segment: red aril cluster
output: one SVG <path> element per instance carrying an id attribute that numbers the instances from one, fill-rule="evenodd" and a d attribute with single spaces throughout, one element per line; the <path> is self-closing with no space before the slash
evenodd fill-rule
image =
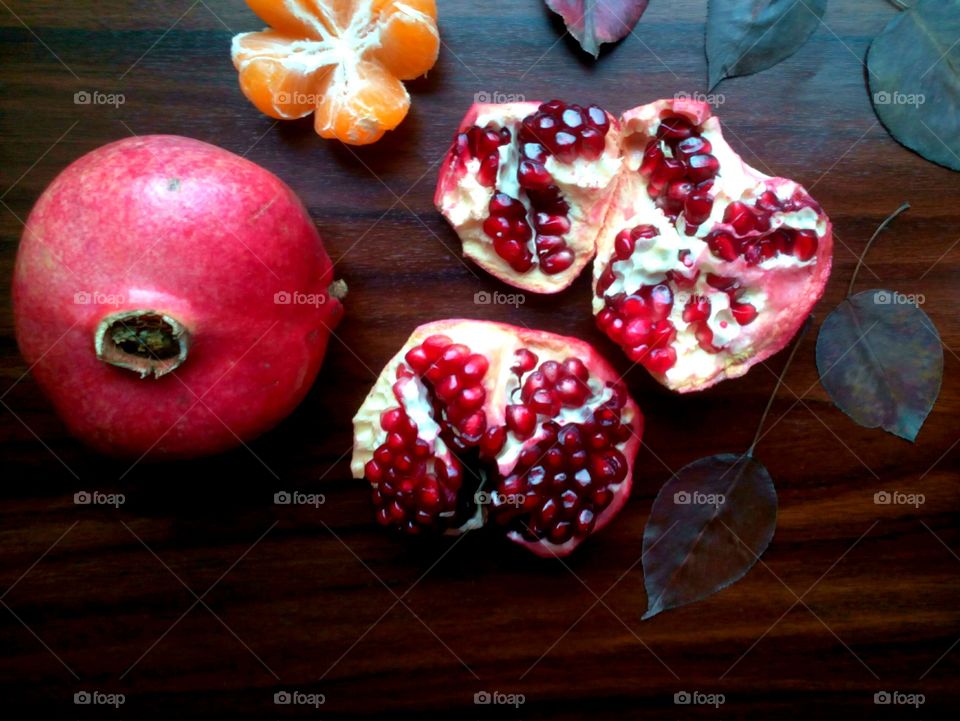
<path id="1" fill-rule="evenodd" d="M 622 422 L 621 413 L 624 403 L 622 390 L 616 390 L 610 399 L 595 410 L 591 418 L 582 423 L 560 424 L 552 420 L 543 424 L 543 435 L 539 441 L 523 449 L 513 472 L 499 482 L 493 508 L 497 522 L 513 527 L 521 535 L 532 542 L 546 537 L 552 544 L 561 545 L 575 537 L 582 538 L 591 533 L 599 516 L 612 502 L 616 487 L 624 481 L 630 465 L 618 446 L 631 437 L 633 430 Z M 510 499 L 523 499 L 511 504 Z"/>
<path id="2" fill-rule="evenodd" d="M 381 427 L 387 434 L 386 441 L 374 451 L 373 459 L 367 462 L 365 469 L 366 477 L 374 487 L 372 496 L 377 520 L 381 525 L 397 527 L 410 534 L 418 534 L 426 530 L 438 528 L 441 517 L 453 515 L 462 478 L 460 465 L 454 458 L 448 463 L 434 457 L 430 445 L 418 437 L 418 428 L 401 407 L 394 407 L 381 414 Z"/>
<path id="3" fill-rule="evenodd" d="M 479 168 L 477 172 L 478 183 L 487 187 L 491 187 L 495 185 L 500 162 L 499 147 L 511 141 L 511 134 L 508 128 L 495 129 L 491 128 L 482 128 L 474 126 L 465 132 L 458 133 L 455 143 L 457 157 L 465 170 L 465 165 L 468 160 L 475 158 L 479 160 Z"/>
<path id="4" fill-rule="evenodd" d="M 793 197 L 783 202 L 772 189 L 764 191 L 753 204 L 740 201 L 732 202 L 726 207 L 721 224 L 704 237 L 712 253 L 721 260 L 732 262 L 742 257 L 748 265 L 754 266 L 781 255 L 791 255 L 803 263 L 816 257 L 820 239 L 816 231 L 785 226 L 771 227 L 774 213 L 792 213 L 807 207 L 822 212 L 817 204 L 799 188 Z"/>
<path id="5" fill-rule="evenodd" d="M 639 172 L 648 177 L 647 193 L 673 223 L 682 215 L 685 222 L 686 234 L 693 235 L 699 226 L 709 219 L 714 203 L 712 192 L 715 178 L 720 170 L 720 163 L 712 153 L 712 144 L 701 135 L 701 129 L 693 124 L 689 119 L 679 115 L 669 115 L 661 119 L 656 136 L 648 142 Z"/>

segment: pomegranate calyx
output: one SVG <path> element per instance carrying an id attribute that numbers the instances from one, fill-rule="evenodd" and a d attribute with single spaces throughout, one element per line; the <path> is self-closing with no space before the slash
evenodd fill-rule
<path id="1" fill-rule="evenodd" d="M 94 345 L 97 358 L 106 363 L 138 373 L 141 379 L 151 375 L 158 378 L 180 367 L 187 359 L 190 342 L 190 331 L 182 322 L 164 313 L 149 309 L 135 309 L 110 314 L 101 319 L 94 332 Z"/>
<path id="2" fill-rule="evenodd" d="M 348 287 L 345 281 L 341 279 L 335 279 L 328 287 L 328 295 L 336 300 L 341 301 L 345 299 L 348 293 Z"/>

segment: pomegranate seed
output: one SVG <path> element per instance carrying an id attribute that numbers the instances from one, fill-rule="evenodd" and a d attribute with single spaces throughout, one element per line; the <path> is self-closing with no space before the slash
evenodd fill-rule
<path id="1" fill-rule="evenodd" d="M 522 203 L 518 200 L 504 193 L 495 193 L 489 204 L 488 210 L 491 215 L 502 215 L 511 218 L 521 218 L 525 217 L 526 211 Z"/>
<path id="2" fill-rule="evenodd" d="M 481 159 L 480 167 L 477 172 L 478 183 L 486 187 L 495 187 L 499 168 L 499 154 L 491 154 Z"/>
<path id="3" fill-rule="evenodd" d="M 561 545 L 569 541 L 573 534 L 573 529 L 570 523 L 565 521 L 562 521 L 553 526 L 548 533 L 547 537 L 552 544 Z"/>
<path id="4" fill-rule="evenodd" d="M 567 269 L 573 264 L 575 257 L 571 251 L 564 249 L 555 252 L 548 256 L 541 258 L 540 262 L 541 268 L 545 274 L 553 275 L 562 272 Z"/>
<path id="5" fill-rule="evenodd" d="M 542 189 L 548 187 L 552 182 L 552 178 L 549 173 L 542 164 L 528 160 L 524 160 L 519 164 L 517 175 L 519 184 L 524 188 Z"/>
<path id="6" fill-rule="evenodd" d="M 559 131 L 554 138 L 552 149 L 558 159 L 565 162 L 569 162 L 575 159 L 577 154 L 577 137 L 571 133 L 564 131 Z"/>
<path id="7" fill-rule="evenodd" d="M 439 398 L 446 403 L 450 402 L 458 395 L 462 388 L 462 384 L 457 376 L 452 374 L 444 377 L 434 387 L 434 391 Z"/>
<path id="8" fill-rule="evenodd" d="M 557 516 L 558 508 L 556 501 L 552 498 L 548 498 L 541 506 L 538 513 L 538 524 L 542 527 L 546 527 L 551 525 Z"/>
<path id="9" fill-rule="evenodd" d="M 602 132 L 593 128 L 585 128 L 580 132 L 579 145 L 580 152 L 585 159 L 590 160 L 595 160 L 601 157 L 604 151 L 606 142 Z"/>
<path id="10" fill-rule="evenodd" d="M 677 156 L 687 161 L 691 157 L 700 154 L 709 154 L 712 150 L 711 143 L 700 136 L 691 136 L 680 141 L 676 144 L 675 149 Z"/>
<path id="11" fill-rule="evenodd" d="M 559 410 L 558 405 L 550 392 L 545 389 L 542 389 L 535 392 L 531 398 L 529 407 L 538 414 L 554 416 Z"/>
<path id="12" fill-rule="evenodd" d="M 564 215 L 556 215 L 543 212 L 538 212 L 535 216 L 535 227 L 542 233 L 550 235 L 562 236 L 570 230 L 571 225 L 569 220 Z"/>
<path id="13" fill-rule="evenodd" d="M 707 181 L 715 177 L 719 173 L 720 165 L 716 157 L 710 154 L 700 154 L 690 157 L 687 163 L 687 176 L 692 181 L 696 183 Z"/>
<path id="14" fill-rule="evenodd" d="M 558 127 L 557 121 L 549 115 L 543 114 L 537 114 L 532 121 L 532 127 L 536 138 L 544 145 L 550 145 L 549 141 L 557 131 Z"/>
<path id="15" fill-rule="evenodd" d="M 628 230 L 622 230 L 616 237 L 614 245 L 616 257 L 621 260 L 625 260 L 631 257 L 635 249 L 635 241 Z"/>
<path id="16" fill-rule="evenodd" d="M 579 511 L 575 523 L 576 531 L 576 535 L 582 537 L 587 535 L 592 532 L 595 522 L 595 514 L 590 508 L 584 508 Z"/>
<path id="17" fill-rule="evenodd" d="M 740 235 L 744 235 L 756 228 L 756 217 L 750 207 L 744 203 L 737 201 L 730 204 L 726 209 L 723 218 L 723 222 L 732 225 L 736 233 Z"/>
<path id="18" fill-rule="evenodd" d="M 714 255 L 726 261 L 731 262 L 736 260 L 738 255 L 735 243 L 733 239 L 729 234 L 721 233 L 709 239 L 708 243 Z"/>
<path id="19" fill-rule="evenodd" d="M 458 369 L 462 364 L 466 357 L 470 355 L 470 349 L 466 346 L 462 344 L 451 344 L 445 348 L 437 361 L 438 365 L 447 372 Z"/>
<path id="20" fill-rule="evenodd" d="M 566 247 L 566 243 L 561 237 L 549 235 L 538 235 L 536 242 L 537 252 L 542 255 L 548 255 L 556 251 Z"/>
<path id="21" fill-rule="evenodd" d="M 494 215 L 490 215 L 486 219 L 483 224 L 484 233 L 493 239 L 504 239 L 510 234 L 511 228 L 511 223 L 506 217 Z"/>
<path id="22" fill-rule="evenodd" d="M 479 444 L 481 454 L 490 457 L 494 457 L 501 451 L 506 439 L 506 427 L 502 426 L 495 426 L 487 429 Z"/>
<path id="23" fill-rule="evenodd" d="M 521 373 L 528 372 L 535 368 L 538 361 L 538 356 L 525 348 L 520 348 L 515 353 L 517 360 L 516 365 L 512 367 L 512 371 Z"/>
<path id="24" fill-rule="evenodd" d="M 655 238 L 660 234 L 656 227 L 652 225 L 645 224 L 634 227 L 631 231 L 631 236 L 634 240 L 638 240 L 642 238 L 649 239 Z"/>
<path id="25" fill-rule="evenodd" d="M 476 411 L 461 422 L 460 427 L 461 432 L 468 443 L 475 444 L 480 440 L 486 428 L 486 415 L 481 411 Z"/>
<path id="26" fill-rule="evenodd" d="M 584 123 L 584 119 L 579 107 L 575 106 L 571 106 L 564 110 L 561 115 L 561 119 L 563 124 L 566 128 L 575 130 L 581 127 Z"/>
<path id="27" fill-rule="evenodd" d="M 486 396 L 486 392 L 482 386 L 473 386 L 462 389 L 456 402 L 459 407 L 464 410 L 474 410 L 480 407 L 484 403 Z"/>
<path id="28" fill-rule="evenodd" d="M 601 108 L 595 105 L 591 105 L 586 110 L 588 123 L 593 127 L 600 131 L 602 134 L 606 134 L 609 128 L 609 120 L 606 112 Z"/>
<path id="29" fill-rule="evenodd" d="M 672 292 L 669 286 L 662 284 L 658 284 L 652 288 L 650 292 L 651 310 L 651 317 L 657 320 L 663 320 L 667 318 L 672 307 L 673 301 L 673 297 Z"/>
<path id="30" fill-rule="evenodd" d="M 561 430 L 558 435 L 558 442 L 568 451 L 572 452 L 578 450 L 582 447 L 582 435 L 579 427 L 574 424 L 566 424 Z"/>
<path id="31" fill-rule="evenodd" d="M 525 258 L 529 256 L 529 252 L 518 240 L 510 239 L 494 239 L 494 249 L 503 259 L 513 266 L 518 263 L 522 263 Z"/>
<path id="32" fill-rule="evenodd" d="M 651 141 L 648 145 L 644 153 L 643 160 L 639 170 L 641 174 L 648 176 L 659 166 L 664 157 L 658 141 Z"/>
<path id="33" fill-rule="evenodd" d="M 568 375 L 586 383 L 590 376 L 590 372 L 584 363 L 579 358 L 571 357 L 563 361 L 562 366 L 563 371 Z"/>
<path id="34" fill-rule="evenodd" d="M 466 383 L 475 383 L 481 380 L 487 372 L 489 366 L 489 362 L 485 356 L 478 354 L 474 354 L 465 359 L 459 373 L 462 380 Z"/>
<path id="35" fill-rule="evenodd" d="M 515 434 L 521 440 L 528 438 L 533 434 L 536 424 L 536 415 L 525 405 L 512 404 L 507 406 L 505 417 L 507 428 Z"/>
<path id="36" fill-rule="evenodd" d="M 686 200 L 684 207 L 684 214 L 687 225 L 700 225 L 708 220 L 712 211 L 714 201 L 708 194 L 704 194 L 697 192 L 689 195 Z"/>
<path id="37" fill-rule="evenodd" d="M 666 197 L 670 200 L 682 204 L 694 189 L 694 185 L 688 181 L 682 180 L 671 182 L 667 189 Z"/>
<path id="38" fill-rule="evenodd" d="M 523 146 L 522 151 L 525 158 L 542 163 L 546 161 L 547 155 L 545 148 L 540 143 L 525 143 Z"/>
<path id="39" fill-rule="evenodd" d="M 650 371 L 654 373 L 665 373 L 676 364 L 677 355 L 675 349 L 671 347 L 665 348 L 658 348 L 651 350 L 643 360 L 643 365 Z"/>
<path id="40" fill-rule="evenodd" d="M 686 168 L 682 160 L 675 158 L 665 158 L 660 163 L 652 178 L 653 182 L 657 182 L 658 178 L 662 178 L 665 185 L 673 181 L 683 179 L 686 174 Z"/>
<path id="41" fill-rule="evenodd" d="M 657 138 L 672 140 L 682 140 L 689 137 L 693 134 L 693 124 L 687 119 L 680 116 L 669 116 L 662 119 L 657 134 Z"/>
<path id="42" fill-rule="evenodd" d="M 603 297 L 608 289 L 612 286 L 616 279 L 615 275 L 612 268 L 612 261 L 602 273 L 597 283 L 597 290 L 596 290 L 598 297 Z M 602 322 L 600 327 L 603 327 Z"/>
<path id="43" fill-rule="evenodd" d="M 756 207 L 771 212 L 775 212 L 781 209 L 782 205 L 779 199 L 775 193 L 769 190 L 762 193 L 756 202 Z"/>
<path id="44" fill-rule="evenodd" d="M 622 342 L 630 346 L 637 346 L 648 342 L 652 327 L 652 323 L 647 318 L 635 318 L 627 323 L 624 329 L 622 337 Z"/>
<path id="45" fill-rule="evenodd" d="M 562 366 L 556 360 L 547 360 L 540 367 L 540 374 L 542 375 L 545 384 L 553 385 L 559 380 L 562 374 Z"/>
<path id="46" fill-rule="evenodd" d="M 375 460 L 370 460 L 365 465 L 365 477 L 373 484 L 379 483 L 382 477 L 382 470 Z"/>
<path id="47" fill-rule="evenodd" d="M 524 383 L 521 393 L 521 398 L 525 403 L 529 402 L 535 392 L 544 389 L 548 389 L 553 386 L 553 382 L 548 381 L 540 370 L 529 375 Z"/>
<path id="48" fill-rule="evenodd" d="M 707 298 L 700 296 L 695 296 L 690 298 L 685 307 L 682 316 L 683 320 L 688 323 L 692 323 L 706 321 L 709 317 L 711 304 Z"/>
<path id="49" fill-rule="evenodd" d="M 798 230 L 794 232 L 793 255 L 801 261 L 807 261 L 812 259 L 816 254 L 818 246 L 818 237 L 817 233 L 811 230 Z"/>
<path id="50" fill-rule="evenodd" d="M 554 390 L 555 395 L 563 406 L 570 407 L 576 407 L 582 404 L 590 394 L 589 388 L 584 385 L 581 381 L 573 377 L 567 377 L 562 379 L 555 385 Z"/>
<path id="51" fill-rule="evenodd" d="M 747 325 L 757 318 L 758 313 L 755 307 L 749 303 L 733 303 L 731 306 L 731 312 L 735 320 L 742 326 Z"/>

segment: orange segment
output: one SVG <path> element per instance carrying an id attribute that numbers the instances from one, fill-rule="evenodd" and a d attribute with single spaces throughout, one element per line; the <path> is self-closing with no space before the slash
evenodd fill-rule
<path id="1" fill-rule="evenodd" d="M 295 37 L 320 37 L 318 26 L 320 21 L 315 10 L 312 6 L 312 0 L 246 0 L 247 4 L 259 18 L 272 28 Z"/>
<path id="2" fill-rule="evenodd" d="M 247 64 L 240 74 L 240 83 L 242 91 L 259 110 L 268 116 L 279 119 L 294 119 L 304 117 L 313 112 L 317 99 L 313 91 L 313 76 L 288 71 L 279 60 L 264 57 Z"/>
<path id="3" fill-rule="evenodd" d="M 322 94 L 316 109 L 315 130 L 321 137 L 335 138 L 352 145 L 365 145 L 380 139 L 385 131 L 395 128 L 405 117 L 409 107 L 409 95 L 401 82 L 378 63 L 365 61 L 353 67 L 338 66 L 325 77 L 318 91 Z"/>
<path id="4" fill-rule="evenodd" d="M 439 50 L 439 34 L 432 17 L 421 10 L 412 8 L 409 3 L 395 2 L 381 27 L 381 45 L 373 52 L 373 56 L 379 60 L 397 77 L 403 80 L 410 80 L 425 74 L 436 62 Z"/>
<path id="5" fill-rule="evenodd" d="M 381 12 L 385 11 L 389 12 L 398 7 L 406 6 L 408 8 L 428 15 L 431 19 L 436 20 L 437 14 L 435 0 L 373 0 L 373 8 L 374 12 Z"/>

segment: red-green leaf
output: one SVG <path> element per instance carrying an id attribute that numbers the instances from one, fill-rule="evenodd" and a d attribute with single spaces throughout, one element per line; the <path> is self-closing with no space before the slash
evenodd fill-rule
<path id="1" fill-rule="evenodd" d="M 770 543 L 776 526 L 777 496 L 769 474 L 763 465 L 748 455 L 722 454 L 700 459 L 684 467 L 662 487 L 653 506 L 643 537 L 643 563 L 648 605 L 644 620 L 664 611 L 700 600 L 732 584 L 744 576 Z"/>
<path id="2" fill-rule="evenodd" d="M 648 0 L 546 0 L 547 6 L 562 17 L 569 31 L 585 51 L 597 58 L 601 44 L 619 41 L 631 32 L 648 5 Z"/>
<path id="3" fill-rule="evenodd" d="M 914 441 L 939 394 L 943 372 L 943 352 L 939 335 L 931 320 L 917 305 L 918 298 L 884 290 L 863 291 L 843 301 L 824 321 L 817 340 L 816 357 L 822 384 L 836 405 L 860 425 L 869 428 L 880 427 L 909 441 Z"/>
<path id="4" fill-rule="evenodd" d="M 871 45 L 868 56 L 868 79 L 872 102 L 880 120 L 896 140 L 926 159 L 954 170 L 960 170 L 960 125 L 956 120 L 960 112 L 960 43 L 960 0 L 920 0 L 912 8 L 897 15 Z"/>
<path id="5" fill-rule="evenodd" d="M 713 87 L 725 78 L 751 74 L 770 68 L 795 53 L 818 27 L 826 10 L 826 0 L 709 0 L 706 36 L 706 49 L 709 71 L 709 88 Z"/>

